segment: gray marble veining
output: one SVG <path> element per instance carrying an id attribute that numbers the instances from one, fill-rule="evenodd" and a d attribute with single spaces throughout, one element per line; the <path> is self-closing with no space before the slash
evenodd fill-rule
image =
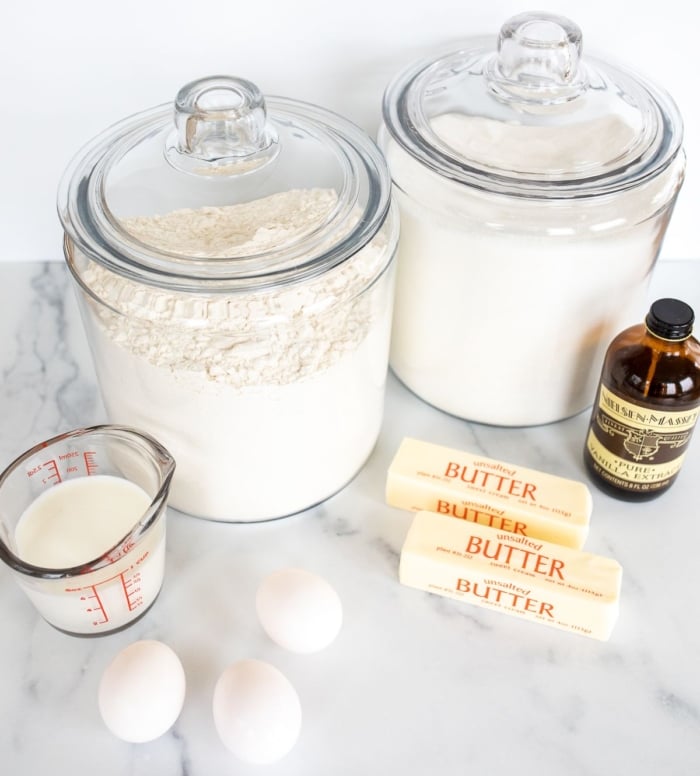
<path id="1" fill-rule="evenodd" d="M 0 772 L 9 776 L 99 774 L 103 776 L 254 774 L 355 775 L 500 774 L 588 776 L 696 776 L 700 771 L 700 606 L 698 602 L 700 523 L 696 486 L 700 473 L 700 441 L 692 446 L 680 479 L 662 499 L 642 505 L 619 503 L 594 490 L 594 513 L 587 549 L 617 558 L 625 568 L 621 615 L 610 642 L 603 643 L 533 625 L 403 587 L 397 583 L 397 561 L 411 515 L 383 504 L 383 485 L 387 466 L 402 437 L 409 435 L 585 480 L 580 456 L 588 413 L 551 426 L 512 430 L 467 424 L 428 407 L 390 377 L 383 431 L 368 464 L 348 487 L 321 506 L 286 520 L 257 525 L 226 525 L 170 514 L 165 586 L 157 602 L 143 619 L 124 632 L 97 639 L 77 639 L 55 631 L 38 617 L 5 568 L 0 568 L 0 679 Z M 105 420 L 66 267 L 60 264 L 0 264 L 0 362 L 1 462 L 3 466 L 29 446 L 60 431 Z M 228 664 L 244 656 L 269 660 L 287 675 L 299 692 L 305 717 L 299 743 L 285 759 L 266 769 L 240 764 L 220 744 L 212 722 L 211 701 L 215 680 Z M 139 638 L 160 638 L 181 656 L 189 683 L 184 709 L 173 730 L 150 744 L 130 745 L 111 737 L 99 718 L 96 697 L 101 672 L 120 649 Z M 303 566 L 326 576 L 340 593 L 345 609 L 344 627 L 335 644 L 317 655 L 295 656 L 270 643 L 257 622 L 254 604 L 256 586 L 268 572 L 284 566 Z M 668 263 L 656 271 L 654 295 L 680 295 L 700 310 L 700 263 Z"/>

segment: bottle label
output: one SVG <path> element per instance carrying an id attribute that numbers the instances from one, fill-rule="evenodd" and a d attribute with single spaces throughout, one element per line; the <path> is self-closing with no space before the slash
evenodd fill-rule
<path id="1" fill-rule="evenodd" d="M 603 477 L 614 485 L 629 490 L 639 491 L 656 490 L 664 486 L 681 468 L 685 452 L 700 412 L 699 408 L 672 411 L 662 408 L 645 407 L 622 399 L 601 384 L 598 402 L 587 440 L 587 447 L 596 468 Z"/>

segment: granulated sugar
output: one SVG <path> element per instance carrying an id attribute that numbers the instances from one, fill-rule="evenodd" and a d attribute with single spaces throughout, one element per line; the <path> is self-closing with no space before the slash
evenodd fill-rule
<path id="1" fill-rule="evenodd" d="M 133 282 L 91 262 L 82 280 L 103 303 L 90 308 L 96 315 L 93 350 L 104 401 L 111 420 L 149 431 L 173 453 L 177 463 L 170 504 L 183 511 L 215 519 L 247 521 L 276 517 L 304 509 L 336 492 L 360 469 L 374 445 L 382 419 L 392 297 L 391 273 L 383 272 L 390 259 L 388 242 L 381 231 L 373 241 L 337 268 L 303 282 L 257 291 L 201 295 L 176 292 Z M 323 225 L 336 203 L 334 190 L 305 190 L 286 192 L 243 205 L 175 211 L 166 215 L 126 220 L 124 227 L 147 244 L 190 256 L 225 257 L 246 256 L 284 245 Z"/>
<path id="2" fill-rule="evenodd" d="M 675 167 L 632 190 L 601 197 L 597 201 L 542 199 L 500 195 L 442 177 L 414 159 L 387 135 L 384 149 L 395 184 L 394 197 L 402 214 L 391 363 L 400 380 L 426 401 L 454 415 L 478 422 L 508 426 L 531 425 L 559 420 L 581 411 L 592 402 L 605 349 L 615 333 L 638 319 L 644 307 L 647 283 L 670 212 L 661 207 L 672 201 L 678 177 Z M 451 113 L 432 120 L 432 128 L 445 146 L 483 155 L 488 147 L 497 161 L 511 166 L 585 170 L 588 127 L 572 132 L 560 149 L 545 127 L 523 127 Z M 625 128 L 609 122 L 610 136 L 624 137 Z"/>

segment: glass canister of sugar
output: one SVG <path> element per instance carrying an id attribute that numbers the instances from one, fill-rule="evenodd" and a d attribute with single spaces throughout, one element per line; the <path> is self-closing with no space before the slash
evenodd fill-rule
<path id="1" fill-rule="evenodd" d="M 396 78 L 385 93 L 380 143 L 388 160 L 401 217 L 391 364 L 398 377 L 424 400 L 445 411 L 470 420 L 505 426 L 532 425 L 560 420 L 591 405 L 606 346 L 615 333 L 638 320 L 646 306 L 646 291 L 684 174 L 681 118 L 671 98 L 661 89 L 626 70 L 591 58 L 581 59 L 582 37 L 575 24 L 558 16 L 538 13 L 516 16 L 502 27 L 495 51 L 493 40 L 471 39 L 459 50 L 411 66 Z"/>
<path id="2" fill-rule="evenodd" d="M 59 212 L 65 231 L 65 257 L 73 276 L 106 410 L 111 420 L 145 429 L 164 442 L 179 462 L 170 493 L 170 506 L 193 515 L 225 521 L 251 521 L 277 518 L 308 508 L 340 490 L 361 468 L 375 444 L 382 420 L 393 294 L 393 262 L 399 227 L 391 205 L 389 172 L 377 146 L 353 124 L 318 107 L 279 97 L 264 98 L 255 85 L 242 79 L 218 75 L 185 85 L 172 105 L 161 106 L 124 120 L 84 147 L 66 171 L 59 190 Z"/>

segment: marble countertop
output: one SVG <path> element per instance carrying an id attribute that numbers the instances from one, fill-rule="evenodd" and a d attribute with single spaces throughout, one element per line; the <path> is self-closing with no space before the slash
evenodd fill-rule
<path id="1" fill-rule="evenodd" d="M 267 524 L 231 525 L 202 521 L 170 512 L 165 584 L 159 599 L 143 619 L 119 634 L 84 640 L 60 633 L 41 620 L 4 567 L 0 569 L 0 770 L 9 776 L 55 774 L 215 776 L 219 774 L 346 775 L 517 774 L 696 776 L 700 771 L 700 621 L 698 547 L 700 543 L 697 485 L 700 473 L 700 439 L 693 444 L 678 482 L 661 499 L 638 506 L 616 501 L 594 489 L 592 526 L 585 549 L 618 559 L 624 568 L 621 614 L 610 642 L 604 643 L 511 618 L 398 585 L 398 556 L 411 516 L 383 503 L 386 469 L 402 437 L 413 436 L 585 481 L 581 451 L 589 413 L 549 426 L 513 430 L 464 423 L 423 404 L 390 376 L 383 430 L 369 463 L 348 487 L 322 505 L 292 518 Z M 2 423 L 0 462 L 3 466 L 30 445 L 62 431 L 106 420 L 66 268 L 61 263 L 29 264 L 0 263 L 0 403 Z M 226 751 L 216 735 L 210 710 L 214 683 L 227 665 L 246 656 L 269 661 L 285 673 L 299 692 L 305 719 L 298 745 L 273 766 L 246 766 Z M 154 742 L 132 746 L 111 736 L 97 710 L 97 688 L 103 670 L 120 649 L 141 637 L 164 640 L 180 655 L 189 684 L 183 712 L 172 730 Z M 345 622 L 338 639 L 323 652 L 301 657 L 273 645 L 257 622 L 254 603 L 256 587 L 267 573 L 285 566 L 301 566 L 327 577 L 344 602 Z M 678 295 L 700 311 L 700 262 L 663 262 L 656 270 L 651 295 Z"/>

